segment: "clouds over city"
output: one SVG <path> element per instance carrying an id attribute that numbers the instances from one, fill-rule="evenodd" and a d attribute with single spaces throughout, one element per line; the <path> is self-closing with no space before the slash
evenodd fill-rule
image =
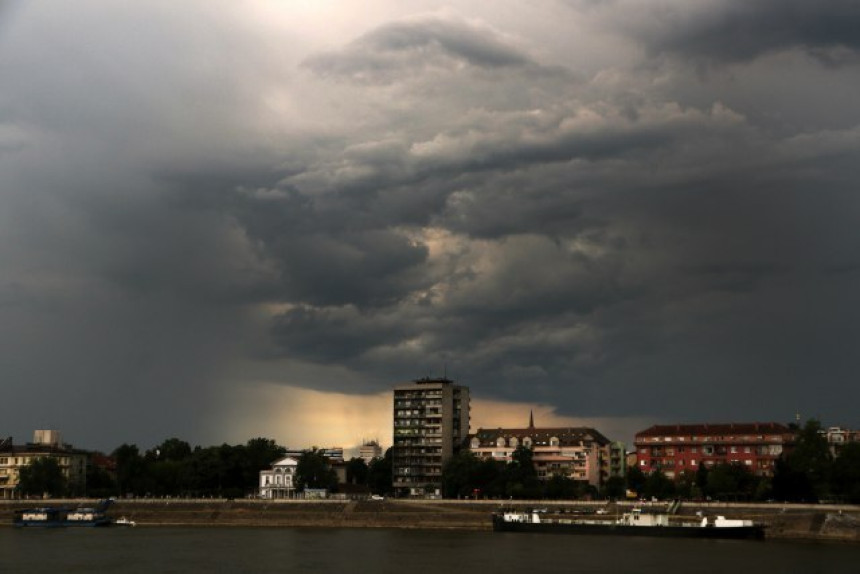
<path id="1" fill-rule="evenodd" d="M 532 5 L 455 2 L 440 10 L 424 2 L 372 2 L 359 13 L 350 3 L 162 3 L 76 3 L 75 8 L 9 1 L 0 8 L 0 74 L 17 80 L 0 86 L 0 376 L 14 401 L 0 411 L 15 435 L 37 426 L 62 427 L 66 436 L 93 442 L 99 431 L 68 413 L 95 407 L 140 443 L 178 434 L 201 442 L 245 440 L 242 433 L 291 432 L 272 404 L 338 404 L 350 396 L 387 417 L 377 396 L 401 380 L 446 372 L 490 404 L 550 405 L 561 418 L 665 421 L 788 419 L 797 411 L 841 424 L 858 424 L 852 410 L 860 271 L 856 164 L 860 147 L 860 64 L 854 30 L 859 11 L 849 2 L 652 1 L 571 1 Z M 255 428 L 247 397 L 267 397 Z"/>

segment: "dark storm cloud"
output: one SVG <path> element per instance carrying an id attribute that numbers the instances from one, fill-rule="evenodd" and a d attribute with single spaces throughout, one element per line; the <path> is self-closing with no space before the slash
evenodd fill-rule
<path id="1" fill-rule="evenodd" d="M 563 406 L 568 400 L 602 413 L 608 396 L 623 413 L 677 408 L 691 400 L 710 400 L 715 407 L 702 409 L 703 416 L 719 416 L 729 405 L 719 397 L 755 387 L 762 398 L 772 383 L 763 380 L 800 367 L 801 348 L 834 343 L 806 319 L 790 313 L 773 327 L 798 333 L 749 353 L 753 337 L 738 345 L 731 338 L 732 328 L 766 338 L 770 328 L 765 310 L 771 297 L 788 301 L 800 293 L 793 287 L 823 272 L 817 261 L 847 238 L 824 238 L 817 226 L 837 215 L 821 208 L 821 197 L 840 198 L 846 214 L 857 213 L 845 181 L 853 134 L 822 133 L 821 139 L 781 139 L 749 125 L 741 113 L 717 104 L 707 108 L 685 107 L 644 92 L 635 98 L 604 94 L 567 76 L 570 98 L 549 79 L 543 84 L 525 69 L 531 66 L 510 66 L 503 82 L 529 81 L 537 99 L 513 106 L 473 108 L 462 114 L 442 114 L 427 104 L 435 130 L 424 133 L 392 124 L 385 145 L 361 145 L 334 156 L 320 155 L 309 170 L 286 177 L 282 185 L 316 202 L 313 227 L 325 226 L 335 211 L 319 211 L 319 205 L 351 205 L 354 227 L 368 229 L 425 226 L 442 230 L 453 244 L 448 255 L 413 261 L 422 282 L 399 283 L 386 304 L 371 304 L 363 289 L 286 312 L 278 318 L 273 332 L 286 355 L 347 364 L 362 373 L 396 372 L 416 364 L 446 362 L 478 390 L 515 400 L 526 383 L 537 397 Z M 434 62 L 432 80 L 408 73 L 393 85 L 420 116 L 424 104 L 417 97 L 431 80 L 446 83 L 461 71 L 435 49 L 412 51 L 428 37 L 412 22 L 407 30 L 420 40 L 388 43 L 387 26 L 343 50 L 306 61 L 313 71 L 366 83 L 370 69 L 391 85 L 390 66 L 426 70 Z M 344 267 L 335 255 L 332 268 L 312 281 L 324 292 L 362 272 L 361 263 Z M 662 408 L 636 399 L 640 382 L 660 394 Z M 493 88 L 471 72 L 469 90 L 476 99 Z M 703 351 L 712 336 L 729 356 Z M 798 382 L 782 381 L 788 397 L 799 392 Z M 757 416 L 750 405 L 736 409 L 738 416 Z M 807 192 L 827 181 L 817 196 Z M 326 247 L 312 258 L 325 261 Z M 332 229 L 330 237 L 350 238 Z M 428 201 L 409 203 L 415 195 Z M 837 288 L 842 298 L 851 288 Z"/>
<path id="2" fill-rule="evenodd" d="M 831 64 L 845 60 L 856 63 L 856 53 L 860 45 L 860 40 L 856 31 L 860 25 L 860 6 L 852 0 L 824 0 L 819 2 L 770 0 L 751 2 L 740 0 L 727 0 L 718 2 L 693 3 L 660 2 L 638 6 L 643 16 L 631 21 L 630 25 L 634 30 L 639 29 L 647 45 L 653 50 L 671 53 L 684 57 L 698 58 L 719 62 L 738 62 L 752 59 L 769 52 L 799 48 Z M 844 51 L 855 52 L 850 58 Z"/>
<path id="3" fill-rule="evenodd" d="M 546 36 L 501 17 L 489 24 L 446 14 L 375 21 L 358 34 L 316 42 L 322 51 L 307 53 L 278 30 L 265 40 L 199 6 L 174 19 L 152 14 L 111 14 L 116 31 L 136 24 L 127 43 L 90 9 L 93 43 L 81 46 L 50 12 L 37 12 L 0 52 L 0 73 L 18 80 L 0 87 L 0 356 L 4 380 L 23 404 L 38 405 L 34 380 L 52 389 L 58 399 L 48 418 L 64 421 L 62 405 L 115 404 L 112 423 L 146 430 L 152 423 L 137 407 L 170 418 L 170 435 L 200 430 L 186 413 L 228 417 L 232 396 L 261 381 L 340 392 L 379 392 L 401 380 L 447 370 L 480 397 L 545 402 L 572 416 L 641 415 L 667 420 L 786 418 L 802 407 L 852 425 L 853 375 L 859 366 L 850 347 L 860 337 L 857 166 L 860 105 L 810 90 L 804 79 L 814 75 L 833 93 L 860 89 L 851 67 L 828 67 L 793 48 L 843 55 L 857 48 L 840 23 L 854 22 L 852 5 L 829 2 L 813 13 L 795 3 L 650 3 L 641 19 L 618 21 L 624 2 L 591 3 L 570 22 L 598 23 L 612 41 L 548 21 Z M 667 54 L 746 64 L 704 79 Z M 575 49 L 595 56 L 592 70 L 562 68 Z M 80 75 L 46 57 L 74 49 Z M 51 22 L 51 43 L 35 41 L 35 21 Z M 719 44 L 738 29 L 737 42 Z M 60 423 L 81 432 L 85 423 Z"/>

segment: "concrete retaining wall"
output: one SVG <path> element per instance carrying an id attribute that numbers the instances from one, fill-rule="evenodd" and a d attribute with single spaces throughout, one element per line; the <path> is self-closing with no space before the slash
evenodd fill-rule
<path id="1" fill-rule="evenodd" d="M 126 516 L 142 526 L 252 526 L 285 527 L 343 527 L 489 530 L 491 526 L 490 514 L 501 505 L 499 501 L 415 501 L 395 500 L 375 501 L 295 501 L 153 500 L 119 500 L 109 509 L 113 517 Z M 767 538 L 860 542 L 860 506 L 704 504 L 684 503 L 678 514 L 693 519 L 698 511 L 710 515 L 721 514 L 735 518 L 748 518 L 767 524 Z M 0 506 L 0 525 L 11 525 L 13 509 L 44 505 L 92 505 L 94 501 L 47 501 L 43 502 L 1 501 Z M 604 503 L 585 504 L 567 501 L 505 501 L 504 505 L 527 508 L 544 507 L 551 509 L 592 509 Z M 630 503 L 609 507 L 610 512 L 624 512 Z M 665 508 L 665 503 L 647 504 L 655 508 Z"/>

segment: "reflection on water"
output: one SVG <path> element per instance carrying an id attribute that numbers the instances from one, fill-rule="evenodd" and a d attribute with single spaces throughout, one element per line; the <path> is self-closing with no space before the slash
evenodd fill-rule
<path id="1" fill-rule="evenodd" d="M 346 529 L 211 528 L 138 528 L 132 529 L 26 529 L 0 528 L 0 569 L 1 573 L 116 572 L 282 572 L 337 573 L 363 572 L 401 574 L 449 574 L 462 573 L 487 574 L 564 572 L 569 573 L 633 573 L 640 574 L 676 572 L 717 573 L 735 572 L 824 574 L 860 572 L 860 549 L 857 545 L 707 540 L 683 540 L 585 536 L 510 534 L 485 532 Z"/>

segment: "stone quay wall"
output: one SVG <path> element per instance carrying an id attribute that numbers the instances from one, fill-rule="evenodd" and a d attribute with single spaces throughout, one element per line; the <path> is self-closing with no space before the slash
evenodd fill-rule
<path id="1" fill-rule="evenodd" d="M 606 504 L 602 502 L 585 503 L 577 501 L 502 501 L 400 500 L 396 499 L 347 501 L 329 500 L 302 501 L 298 500 L 233 500 L 136 499 L 115 501 L 108 513 L 115 518 L 122 516 L 135 521 L 139 526 L 184 526 L 207 527 L 230 526 L 269 527 L 336 527 L 491 530 L 491 513 L 501 507 L 526 509 L 538 508 L 553 512 L 593 511 L 599 508 L 606 508 L 606 520 L 632 507 L 634 503 Z M 712 516 L 721 514 L 733 518 L 748 518 L 767 525 L 766 537 L 772 539 L 860 542 L 860 505 L 829 505 L 688 503 L 684 502 L 678 511 L 677 518 L 695 520 L 698 513 Z M 38 506 L 91 506 L 98 501 L 66 500 L 46 500 L 42 501 L 0 501 L 0 525 L 11 525 L 14 509 Z M 663 511 L 667 504 L 656 503 L 635 503 L 635 505 Z"/>

